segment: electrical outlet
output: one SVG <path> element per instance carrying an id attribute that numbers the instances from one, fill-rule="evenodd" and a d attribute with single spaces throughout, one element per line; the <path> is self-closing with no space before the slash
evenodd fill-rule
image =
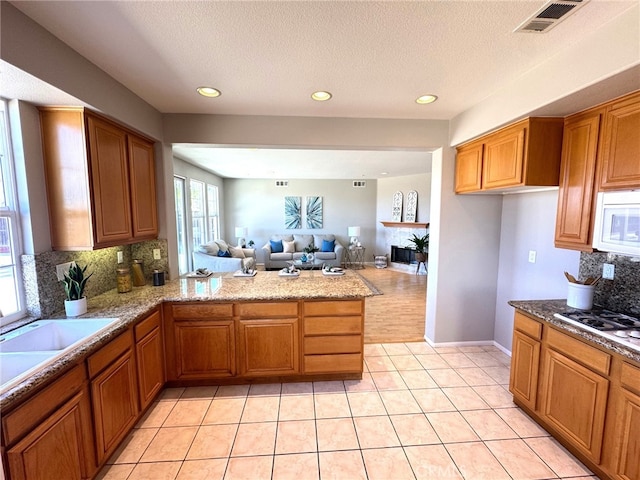
<path id="1" fill-rule="evenodd" d="M 153 256 L 154 260 L 160 260 L 161 258 L 161 256 L 160 249 L 153 249 Z"/>
<path id="2" fill-rule="evenodd" d="M 528 259 L 529 263 L 536 263 L 536 259 L 537 253 L 535 250 L 530 250 L 529 252 Z"/>
<path id="3" fill-rule="evenodd" d="M 614 279 L 615 267 L 613 264 L 609 264 L 605 263 L 604 265 L 603 263 L 603 270 L 602 277 L 605 279 L 613 280 Z"/>
<path id="4" fill-rule="evenodd" d="M 123 256 L 123 252 L 122 251 L 118 251 L 117 254 L 117 263 L 119 263 L 119 264 L 124 262 Z"/>
<path id="5" fill-rule="evenodd" d="M 71 265 L 72 265 L 76 262 L 69 262 L 65 263 L 56 265 L 56 271 L 57 279 L 60 281 L 64 280 L 64 274 L 68 272 Z"/>

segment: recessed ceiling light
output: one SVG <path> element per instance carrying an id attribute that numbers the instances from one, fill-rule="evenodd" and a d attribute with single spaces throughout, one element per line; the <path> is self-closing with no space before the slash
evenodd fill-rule
<path id="1" fill-rule="evenodd" d="M 212 87 L 199 87 L 198 86 L 197 91 L 200 95 L 213 98 L 218 97 L 221 95 L 221 91 L 218 90 Z"/>
<path id="2" fill-rule="evenodd" d="M 436 101 L 438 97 L 434 95 L 430 94 L 426 94 L 428 95 L 423 95 L 419 97 L 416 99 L 416 103 L 421 104 L 427 104 L 432 103 Z"/>
<path id="3" fill-rule="evenodd" d="M 326 101 L 332 98 L 332 94 L 330 92 L 324 91 L 317 91 L 313 93 L 312 93 L 311 97 L 313 100 L 323 102 L 321 101 Z"/>
<path id="4" fill-rule="evenodd" d="M 387 172 L 381 172 L 381 175 L 386 175 L 389 173 Z"/>

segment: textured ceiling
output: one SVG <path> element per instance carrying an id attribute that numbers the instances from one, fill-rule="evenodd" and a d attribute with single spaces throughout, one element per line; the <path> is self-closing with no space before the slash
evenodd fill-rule
<path id="1" fill-rule="evenodd" d="M 539 0 L 506 1 L 353 1 L 250 2 L 240 1 L 13 1 L 12 4 L 161 112 L 419 119 L 450 119 L 488 97 L 634 5 L 638 0 L 592 0 L 545 35 L 511 32 L 546 2 Z M 201 98 L 194 90 L 203 84 L 221 89 L 223 95 L 216 99 Z M 310 94 L 318 89 L 332 91 L 332 101 L 321 103 L 311 101 Z M 417 106 L 414 98 L 427 92 L 439 96 L 437 103 Z"/>

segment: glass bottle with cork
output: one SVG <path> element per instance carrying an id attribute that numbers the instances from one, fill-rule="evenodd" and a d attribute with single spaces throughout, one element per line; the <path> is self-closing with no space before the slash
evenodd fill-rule
<path id="1" fill-rule="evenodd" d="M 139 287 L 140 286 L 144 286 L 146 283 L 144 272 L 143 260 L 138 259 L 133 260 L 132 268 L 133 286 Z"/>

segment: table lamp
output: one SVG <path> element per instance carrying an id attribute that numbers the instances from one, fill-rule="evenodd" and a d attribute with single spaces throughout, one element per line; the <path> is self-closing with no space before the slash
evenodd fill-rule
<path id="1" fill-rule="evenodd" d="M 238 243 L 237 244 L 238 247 L 243 248 L 246 246 L 246 242 L 245 237 L 247 236 L 248 232 L 248 228 L 246 227 L 235 227 L 235 235 L 238 239 Z"/>
<path id="2" fill-rule="evenodd" d="M 353 247 L 357 246 L 358 242 L 358 238 L 360 235 L 361 230 L 359 226 L 351 226 L 349 227 L 348 228 L 348 234 L 350 238 L 350 243 L 351 247 Z"/>

